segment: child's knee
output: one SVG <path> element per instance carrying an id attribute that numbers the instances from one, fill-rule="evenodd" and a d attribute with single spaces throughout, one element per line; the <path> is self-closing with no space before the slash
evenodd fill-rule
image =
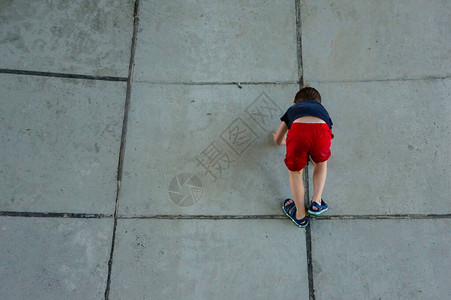
<path id="1" fill-rule="evenodd" d="M 292 175 L 302 175 L 303 169 L 296 171 L 289 170 L 289 173 Z"/>
<path id="2" fill-rule="evenodd" d="M 312 162 L 314 166 L 314 168 L 326 168 L 327 166 L 327 159 L 326 161 L 318 162 L 314 162 L 312 159 Z"/>

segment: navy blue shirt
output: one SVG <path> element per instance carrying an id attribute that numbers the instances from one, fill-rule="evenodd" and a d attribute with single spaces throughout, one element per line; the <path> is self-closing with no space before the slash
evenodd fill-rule
<path id="1" fill-rule="evenodd" d="M 304 100 L 290 107 L 286 112 L 281 118 L 281 121 L 285 122 L 288 128 L 290 129 L 293 122 L 297 119 L 301 117 L 308 116 L 312 116 L 317 117 L 325 121 L 328 125 L 331 130 L 333 123 L 326 109 L 319 103 L 313 100 Z"/>

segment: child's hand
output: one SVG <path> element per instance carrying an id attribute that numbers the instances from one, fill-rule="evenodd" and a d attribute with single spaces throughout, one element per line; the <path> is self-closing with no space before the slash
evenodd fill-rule
<path id="1" fill-rule="evenodd" d="M 286 145 L 286 135 L 284 135 L 283 139 L 280 144 L 281 145 Z M 276 133 L 273 132 L 272 135 L 273 135 L 273 139 L 276 140 Z"/>
<path id="2" fill-rule="evenodd" d="M 286 137 L 288 130 L 287 125 L 282 121 L 276 133 L 273 132 L 273 138 L 274 142 L 278 145 L 285 145 L 286 143 Z"/>

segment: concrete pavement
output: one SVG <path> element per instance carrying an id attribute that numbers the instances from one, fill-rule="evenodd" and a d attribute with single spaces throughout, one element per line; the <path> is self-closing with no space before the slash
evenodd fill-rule
<path id="1" fill-rule="evenodd" d="M 0 2 L 0 239 L 0 299 L 450 299 L 451 253 L 450 157 L 451 85 L 450 79 L 451 23 L 449 1 L 277 1 L 118 1 L 52 1 L 38 2 L 12 0 Z M 307 230 L 295 227 L 281 212 L 282 199 L 291 198 L 287 172 L 283 162 L 284 148 L 273 145 L 272 134 L 299 87 L 305 83 L 318 89 L 334 122 L 332 150 L 324 196 L 330 207 L 325 215 L 313 218 Z M 305 171 L 306 201 L 312 196 L 312 166 Z"/>

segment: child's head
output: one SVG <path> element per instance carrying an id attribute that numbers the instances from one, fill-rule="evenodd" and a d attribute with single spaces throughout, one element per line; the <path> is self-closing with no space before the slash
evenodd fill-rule
<path id="1" fill-rule="evenodd" d="M 294 103 L 297 103 L 306 100 L 313 100 L 319 103 L 321 103 L 321 96 L 319 92 L 315 89 L 311 87 L 303 87 L 296 95 L 294 101 Z"/>

